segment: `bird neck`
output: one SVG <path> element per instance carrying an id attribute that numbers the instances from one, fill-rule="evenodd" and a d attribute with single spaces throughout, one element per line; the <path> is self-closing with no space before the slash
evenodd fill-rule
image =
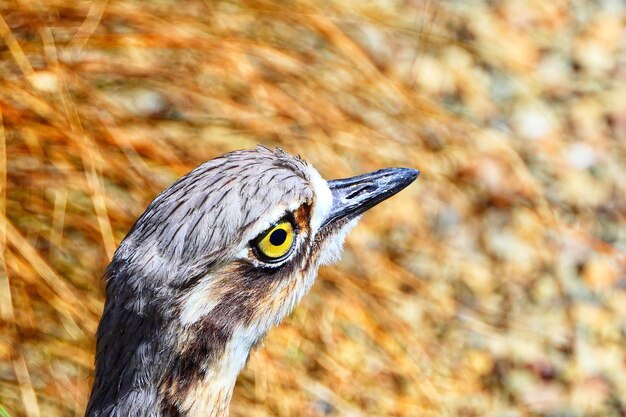
<path id="1" fill-rule="evenodd" d="M 156 330 L 157 338 L 152 338 L 152 344 L 141 343 L 136 345 L 126 344 L 124 349 L 111 349 L 107 352 L 100 352 L 96 370 L 96 378 L 86 417 L 102 417 L 112 415 L 131 415 L 139 417 L 227 417 L 229 413 L 229 406 L 238 374 L 245 365 L 251 348 L 250 343 L 232 336 L 222 347 L 219 346 L 224 335 L 218 331 L 202 334 L 203 346 L 194 345 L 197 341 L 189 339 L 176 341 L 173 345 L 161 342 L 171 337 L 167 331 L 161 332 Z M 188 353 L 182 353 L 177 346 L 187 346 L 191 346 Z M 150 336 L 142 332 L 140 337 L 150 341 Z M 117 358 L 114 364 L 106 359 Z"/>
<path id="2" fill-rule="evenodd" d="M 167 402 L 178 411 L 178 415 L 188 417 L 227 417 L 229 412 L 229 405 L 238 374 L 245 365 L 249 355 L 250 347 L 246 342 L 233 337 L 227 343 L 220 355 L 207 358 L 204 365 L 200 365 L 200 369 L 206 366 L 205 371 L 201 373 L 193 372 L 195 376 L 188 379 L 180 379 L 168 385 L 166 393 Z M 208 339 L 216 336 L 207 334 Z"/>
<path id="3" fill-rule="evenodd" d="M 96 354 L 95 379 L 86 413 L 86 417 L 107 417 L 113 415 L 126 415 L 140 417 L 224 417 L 228 416 L 229 404 L 238 374 L 245 365 L 250 351 L 256 340 L 252 340 L 214 317 L 207 317 L 187 326 L 181 325 L 174 311 L 163 309 L 164 298 L 170 298 L 171 294 L 161 295 L 144 290 L 137 290 L 136 285 L 141 278 L 124 268 L 117 270 L 112 266 L 107 288 L 107 299 L 98 331 Z"/>

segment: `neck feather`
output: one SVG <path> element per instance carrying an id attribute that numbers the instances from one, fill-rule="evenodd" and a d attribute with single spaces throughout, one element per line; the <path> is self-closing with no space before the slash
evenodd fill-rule
<path id="1" fill-rule="evenodd" d="M 172 300 L 173 294 L 157 294 L 146 290 L 142 292 L 133 287 L 141 278 L 127 272 L 127 268 L 116 270 L 111 267 L 107 288 L 107 299 L 97 335 L 95 380 L 85 417 L 107 417 L 115 415 L 126 415 L 140 417 L 194 417 L 199 416 L 228 417 L 229 404 L 238 373 L 245 365 L 249 352 L 255 341 L 244 337 L 225 321 L 219 321 L 210 315 L 192 324 L 183 325 L 175 310 L 164 309 L 165 299 Z"/>
<path id="2" fill-rule="evenodd" d="M 211 363 L 206 363 L 207 369 L 200 375 L 196 374 L 196 377 L 185 380 L 179 378 L 177 382 L 167 385 L 165 395 L 171 407 L 175 408 L 181 416 L 192 417 L 227 417 L 231 398 L 238 374 L 245 365 L 249 355 L 250 347 L 246 341 L 234 336 L 226 344 L 220 355 L 213 357 Z"/>

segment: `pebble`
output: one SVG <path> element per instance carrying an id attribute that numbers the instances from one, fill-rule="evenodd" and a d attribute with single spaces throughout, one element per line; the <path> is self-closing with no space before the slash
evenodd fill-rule
<path id="1" fill-rule="evenodd" d="M 566 151 L 565 155 L 567 160 L 570 165 L 576 169 L 581 170 L 585 170 L 595 165 L 597 159 L 596 154 L 594 150 L 589 144 L 585 143 L 576 143 L 569 146 Z"/>
<path id="2" fill-rule="evenodd" d="M 540 103 L 531 103 L 518 106 L 513 114 L 512 118 L 514 129 L 522 138 L 534 140 L 544 139 L 555 130 L 555 120 L 547 106 Z"/>

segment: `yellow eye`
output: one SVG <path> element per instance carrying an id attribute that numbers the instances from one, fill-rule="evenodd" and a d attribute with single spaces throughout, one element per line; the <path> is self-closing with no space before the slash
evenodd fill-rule
<path id="1" fill-rule="evenodd" d="M 282 218 L 278 223 L 259 235 L 251 244 L 256 256 L 261 260 L 265 262 L 278 262 L 286 258 L 291 252 L 294 245 L 296 232 L 292 220 L 288 218 Z"/>

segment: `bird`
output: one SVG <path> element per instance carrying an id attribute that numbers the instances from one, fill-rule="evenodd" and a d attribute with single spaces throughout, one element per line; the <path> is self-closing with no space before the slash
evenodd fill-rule
<path id="1" fill-rule="evenodd" d="M 339 259 L 345 237 L 364 212 L 409 186 L 421 173 L 411 168 L 387 168 L 349 178 L 326 181 L 311 164 L 280 149 L 258 146 L 251 149 L 233 151 L 201 164 L 160 193 L 137 220 L 119 246 L 106 270 L 106 300 L 97 331 L 94 379 L 85 417 L 224 417 L 229 415 L 229 405 L 238 374 L 246 365 L 251 351 L 262 341 L 269 329 L 278 324 L 294 309 L 313 284 L 320 265 L 328 265 Z"/>

